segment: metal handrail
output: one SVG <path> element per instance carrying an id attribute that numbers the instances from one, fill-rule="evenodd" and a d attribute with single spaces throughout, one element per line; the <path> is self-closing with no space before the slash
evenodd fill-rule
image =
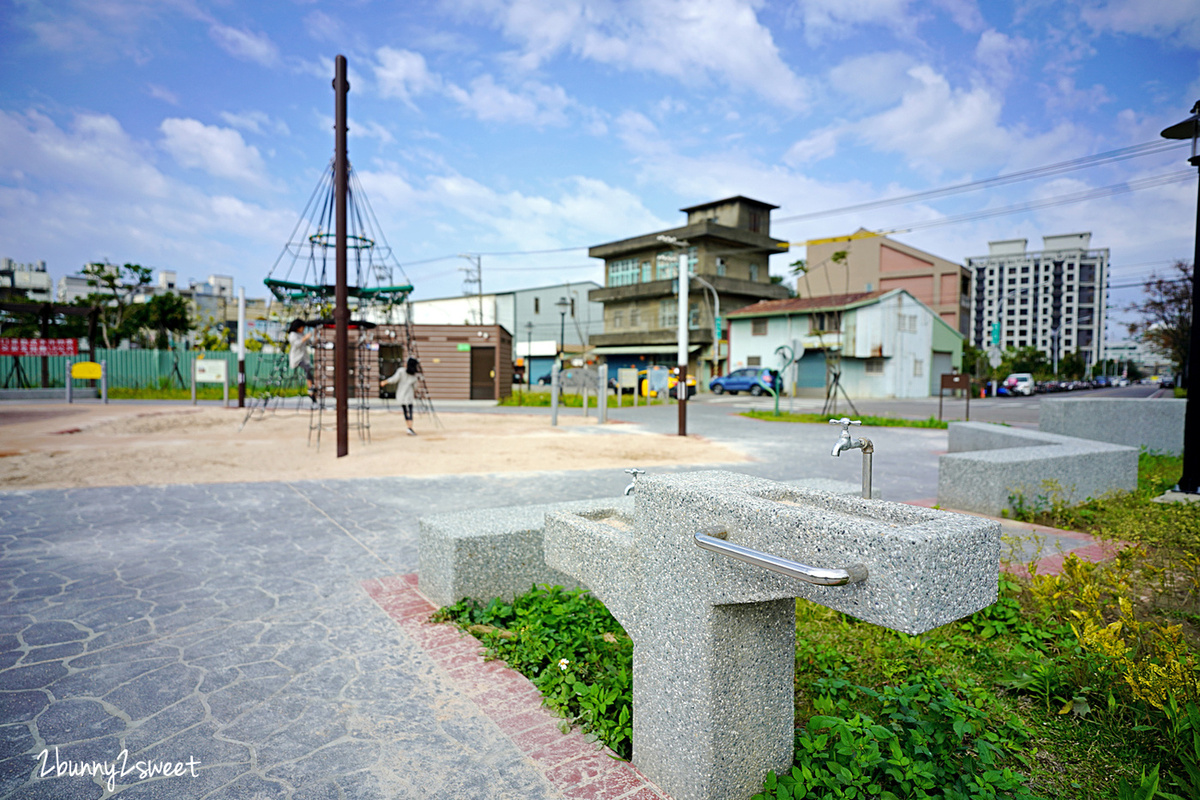
<path id="1" fill-rule="evenodd" d="M 727 542 L 717 537 L 727 535 L 724 531 L 719 532 L 716 537 L 702 531 L 694 534 L 694 540 L 700 548 L 725 555 L 752 565 L 789 576 L 807 583 L 825 586 L 838 586 L 865 581 L 868 576 L 866 565 L 856 564 L 843 569 L 837 569 L 814 567 Z"/>

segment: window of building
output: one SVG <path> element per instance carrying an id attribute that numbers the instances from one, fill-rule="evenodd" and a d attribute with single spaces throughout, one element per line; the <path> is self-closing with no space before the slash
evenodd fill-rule
<path id="1" fill-rule="evenodd" d="M 641 262 L 641 279 L 644 284 L 654 280 L 652 261 L 647 260 Z"/>
<path id="2" fill-rule="evenodd" d="M 865 360 L 865 373 L 869 375 L 879 375 L 883 374 L 884 368 L 884 359 L 880 358 L 874 358 Z"/>
<path id="3" fill-rule="evenodd" d="M 672 279 L 678 277 L 678 254 L 674 251 L 659 253 L 656 257 L 656 280 Z"/>
<path id="4" fill-rule="evenodd" d="M 534 313 L 539 315 L 540 311 L 540 298 L 536 297 L 534 299 Z"/>
<path id="5" fill-rule="evenodd" d="M 687 252 L 688 260 L 688 269 L 691 274 L 697 272 L 698 262 L 698 253 L 697 248 L 693 246 L 688 248 Z"/>
<path id="6" fill-rule="evenodd" d="M 918 317 L 914 314 L 898 314 L 898 328 L 901 333 L 916 333 Z"/>
<path id="7" fill-rule="evenodd" d="M 571 296 L 570 301 L 569 315 L 574 319 L 576 312 L 576 298 L 572 297 Z"/>
<path id="8" fill-rule="evenodd" d="M 672 328 L 678 326 L 678 304 L 675 298 L 659 300 L 659 328 Z"/>
<path id="9" fill-rule="evenodd" d="M 641 311 L 640 307 L 635 306 L 629 309 L 629 322 L 630 326 L 635 328 L 641 326 L 640 311 Z"/>
<path id="10" fill-rule="evenodd" d="M 809 329 L 811 333 L 833 332 L 839 330 L 839 321 L 836 312 L 817 312 L 809 315 Z"/>
<path id="11" fill-rule="evenodd" d="M 914 359 L 913 366 L 913 377 L 923 377 L 924 369 L 924 361 L 921 359 Z"/>
<path id="12" fill-rule="evenodd" d="M 698 305 L 693 303 L 694 304 L 689 304 L 688 323 L 689 329 L 698 329 L 700 326 L 700 309 Z"/>
<path id="13" fill-rule="evenodd" d="M 752 335 L 758 336 L 767 334 L 768 330 L 768 320 L 764 318 L 752 320 L 752 330 L 751 328 Z"/>
<path id="14" fill-rule="evenodd" d="M 632 285 L 638 283 L 638 265 L 636 259 L 621 259 L 609 262 L 609 286 L 619 286 Z"/>
<path id="15" fill-rule="evenodd" d="M 761 356 L 747 356 L 747 366 L 754 367 L 761 366 Z"/>
<path id="16" fill-rule="evenodd" d="M 759 264 L 749 264 L 749 280 L 756 283 L 759 279 Z"/>
<path id="17" fill-rule="evenodd" d="M 622 311 L 615 311 L 612 316 L 612 324 L 613 328 L 618 329 L 624 327 L 624 315 Z"/>
<path id="18" fill-rule="evenodd" d="M 716 274 L 719 276 L 726 276 L 727 272 L 727 267 L 725 259 L 717 256 L 716 261 Z"/>

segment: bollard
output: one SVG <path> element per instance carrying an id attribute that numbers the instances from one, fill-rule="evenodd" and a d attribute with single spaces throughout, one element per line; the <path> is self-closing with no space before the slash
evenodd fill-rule
<path id="1" fill-rule="evenodd" d="M 108 380 L 107 363 L 105 359 L 100 362 L 101 366 L 101 395 L 103 404 L 108 404 Z"/>
<path id="2" fill-rule="evenodd" d="M 68 357 L 66 364 L 66 402 L 69 404 L 73 403 L 73 382 L 72 371 L 73 361 Z"/>

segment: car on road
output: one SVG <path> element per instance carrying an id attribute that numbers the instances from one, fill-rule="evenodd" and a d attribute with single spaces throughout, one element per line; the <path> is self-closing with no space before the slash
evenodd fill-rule
<path id="1" fill-rule="evenodd" d="M 712 393 L 720 395 L 724 393 L 735 394 L 743 390 L 754 396 L 759 396 L 765 393 L 780 392 L 782 388 L 778 372 L 770 368 L 752 367 L 735 370 L 726 375 L 715 377 L 710 381 L 709 388 Z"/>
<path id="2" fill-rule="evenodd" d="M 1014 395 L 1033 396 L 1035 389 L 1035 382 L 1031 373 L 1012 373 L 1007 376 L 1002 385 L 1007 391 L 1009 395 Z"/>

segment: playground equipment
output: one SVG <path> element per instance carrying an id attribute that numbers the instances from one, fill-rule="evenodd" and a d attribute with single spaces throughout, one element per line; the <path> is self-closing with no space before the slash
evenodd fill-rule
<path id="1" fill-rule="evenodd" d="M 386 239 L 353 168 L 349 166 L 347 186 L 347 292 L 350 309 L 348 356 L 351 371 L 347 394 L 356 420 L 349 426 L 358 430 L 361 441 L 369 441 L 370 398 L 379 396 L 382 345 L 396 361 L 419 355 L 413 333 L 409 297 L 413 288 Z M 309 442 L 315 431 L 318 448 L 327 400 L 335 396 L 334 365 L 336 354 L 333 313 L 335 261 L 335 161 L 331 158 L 285 246 L 263 282 L 284 309 L 274 316 L 284 325 L 297 318 L 315 331 L 312 343 L 313 381 L 310 410 Z M 284 359 L 267 367 L 270 374 L 256 376 L 255 383 L 266 387 L 251 398 L 243 424 L 278 408 L 281 398 L 295 394 L 301 382 Z M 418 377 L 416 406 L 424 413 L 434 414 L 423 375 Z"/>

